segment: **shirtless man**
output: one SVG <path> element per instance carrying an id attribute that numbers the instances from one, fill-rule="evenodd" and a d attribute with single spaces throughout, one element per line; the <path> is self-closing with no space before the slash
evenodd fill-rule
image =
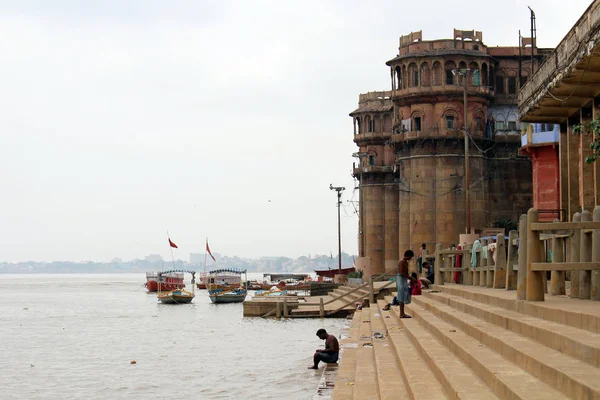
<path id="1" fill-rule="evenodd" d="M 405 304 L 411 304 L 411 289 L 409 288 L 408 281 L 416 281 L 416 279 L 409 275 L 408 262 L 414 257 L 414 253 L 412 250 L 408 250 L 404 253 L 404 257 L 399 261 L 398 266 L 398 274 L 396 278 L 397 295 L 397 299 L 399 303 L 400 309 L 400 318 L 411 318 L 409 315 L 405 314 Z"/>
<path id="2" fill-rule="evenodd" d="M 325 340 L 325 349 L 317 349 L 314 354 L 313 360 L 315 365 L 307 367 L 310 369 L 318 369 L 318 365 L 321 361 L 325 363 L 337 363 L 339 356 L 339 343 L 337 339 L 334 335 L 328 334 L 325 329 L 320 329 L 315 333 L 321 340 Z"/>

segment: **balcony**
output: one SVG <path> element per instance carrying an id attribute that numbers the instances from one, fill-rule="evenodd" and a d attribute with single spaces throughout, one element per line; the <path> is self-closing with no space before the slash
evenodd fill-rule
<path id="1" fill-rule="evenodd" d="M 450 94 L 454 96 L 458 93 L 462 94 L 465 89 L 461 86 L 452 84 L 454 85 L 423 86 L 411 87 L 393 90 L 391 93 L 393 99 L 414 98 L 421 96 L 426 96 Z M 481 96 L 492 97 L 494 94 L 493 88 L 486 86 L 476 86 L 468 85 L 468 96 Z"/>
<path id="2" fill-rule="evenodd" d="M 550 131 L 538 132 L 528 132 L 521 136 L 521 147 L 532 146 L 538 146 L 557 145 L 559 141 L 559 136 L 560 134 L 559 129 L 559 125 L 556 125 L 554 130 Z"/>
<path id="3" fill-rule="evenodd" d="M 354 142 L 356 143 L 366 141 L 378 141 L 385 142 L 389 140 L 392 135 L 391 132 L 364 132 L 366 133 L 361 133 L 354 135 Z"/>
<path id="4" fill-rule="evenodd" d="M 377 166 L 373 165 L 363 165 L 362 168 L 360 166 L 356 166 L 353 162 L 353 175 L 356 177 L 362 174 L 381 173 L 391 173 L 395 172 L 394 165 Z"/>

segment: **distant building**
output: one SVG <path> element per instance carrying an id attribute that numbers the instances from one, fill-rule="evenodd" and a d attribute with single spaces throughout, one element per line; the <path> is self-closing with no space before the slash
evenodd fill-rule
<path id="1" fill-rule="evenodd" d="M 161 255 L 159 254 L 150 254 L 145 257 L 144 260 L 151 263 L 158 263 L 163 261 L 163 259 Z"/>
<path id="2" fill-rule="evenodd" d="M 206 258 L 204 253 L 190 253 L 189 261 L 192 266 L 195 265 L 203 265 L 204 263 L 205 258 Z"/>
<path id="3" fill-rule="evenodd" d="M 481 32 L 454 30 L 453 38 L 423 41 L 421 30 L 401 37 L 397 56 L 386 63 L 390 69 L 391 90 L 360 94 L 359 107 L 350 114 L 354 123 L 354 141 L 358 147 L 354 176 L 360 181 L 359 256 L 355 265 L 369 274 L 380 273 L 395 266 L 406 249 L 416 250 L 425 242 L 432 251 L 437 242 L 446 246 L 458 242 L 460 234 L 466 233 L 467 217 L 465 182 L 465 127 L 469 133 L 469 183 L 471 228 L 476 231 L 507 220 L 518 221 L 518 216 L 532 206 L 532 172 L 530 159 L 519 154 L 521 126 L 518 116 L 517 93 L 531 74 L 531 58 L 537 67 L 551 50 L 535 48 L 535 40 L 523 37 L 521 47 L 488 47 L 483 42 Z M 467 121 L 464 120 L 464 99 L 465 83 L 467 88 Z"/>

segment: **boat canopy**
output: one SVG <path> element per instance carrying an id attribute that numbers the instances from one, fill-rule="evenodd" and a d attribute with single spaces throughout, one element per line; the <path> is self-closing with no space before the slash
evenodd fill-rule
<path id="1" fill-rule="evenodd" d="M 315 273 L 319 276 L 327 277 L 332 278 L 337 274 L 347 274 L 355 271 L 355 267 L 352 267 L 348 268 L 342 268 L 341 271 L 338 269 L 318 270 L 314 270 Z"/>
<path id="2" fill-rule="evenodd" d="M 210 271 L 210 274 L 229 273 L 240 274 L 245 274 L 247 270 L 243 270 L 235 268 L 225 268 L 227 269 L 222 269 L 214 270 Z"/>
<path id="3" fill-rule="evenodd" d="M 189 270 L 183 269 L 174 269 L 172 270 L 162 271 L 158 272 L 159 275 L 163 274 L 179 272 L 184 273 L 189 273 L 193 275 L 195 275 L 196 271 Z"/>
<path id="4" fill-rule="evenodd" d="M 263 278 L 270 277 L 271 281 L 275 281 L 292 280 L 303 280 L 310 276 L 309 274 L 290 274 L 292 273 L 286 274 L 264 273 Z"/>

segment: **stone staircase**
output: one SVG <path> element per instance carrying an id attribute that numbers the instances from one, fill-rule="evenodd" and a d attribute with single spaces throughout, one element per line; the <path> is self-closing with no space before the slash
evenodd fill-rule
<path id="1" fill-rule="evenodd" d="M 399 319 L 398 306 L 384 312 L 383 307 L 392 301 L 391 295 L 354 314 L 348 337 L 341 341 L 342 358 L 333 392 L 333 399 L 474 399 L 519 399 L 526 400 L 549 399 L 600 399 L 600 304 L 558 297 L 542 303 L 525 302 L 514 300 L 514 292 L 454 285 L 435 286 L 441 292 L 426 292 L 421 296 L 414 296 L 412 304 L 405 308 L 412 319 Z"/>
<path id="2" fill-rule="evenodd" d="M 307 297 L 305 303 L 299 303 L 298 307 L 291 311 L 291 317 L 300 318 L 310 318 L 319 317 L 320 309 L 320 299 L 323 298 L 325 316 L 344 317 L 354 312 L 356 308 L 355 303 L 369 297 L 369 288 L 360 288 L 356 285 L 352 286 L 341 286 L 332 291 L 326 296 L 315 296 Z M 386 293 L 391 293 L 391 290 L 395 290 L 395 286 L 387 281 L 383 282 L 378 282 L 374 283 L 374 290 L 375 296 L 382 296 Z"/>

